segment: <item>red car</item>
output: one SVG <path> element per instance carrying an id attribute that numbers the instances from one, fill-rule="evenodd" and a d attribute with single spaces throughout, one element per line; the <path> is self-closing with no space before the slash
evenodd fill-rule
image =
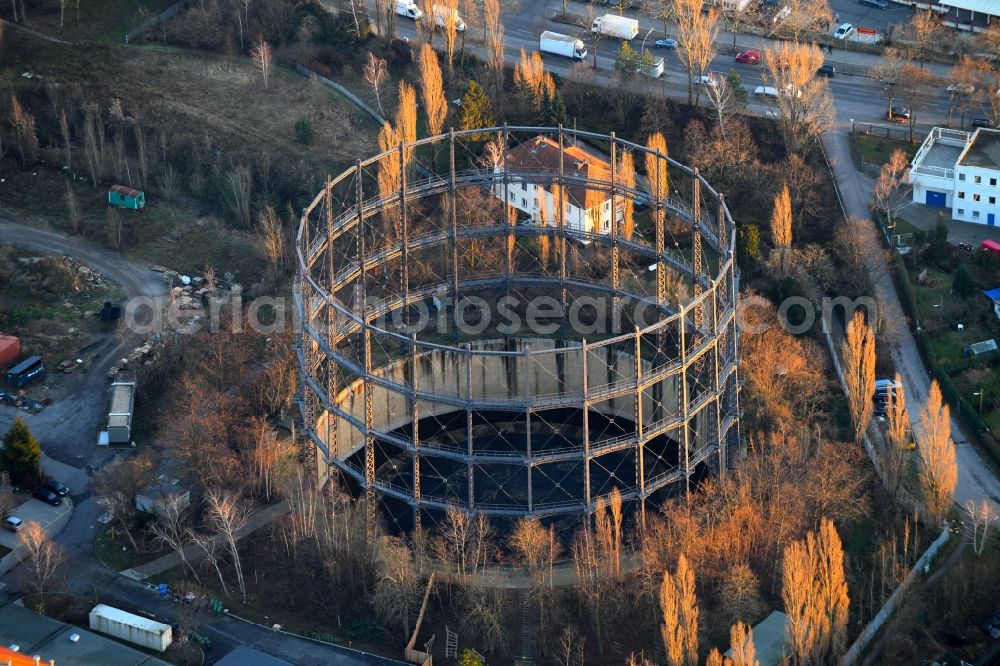
<path id="1" fill-rule="evenodd" d="M 759 65 L 761 61 L 761 53 L 757 50 L 746 50 L 748 51 L 741 52 L 736 55 L 736 62 L 746 64 Z"/>

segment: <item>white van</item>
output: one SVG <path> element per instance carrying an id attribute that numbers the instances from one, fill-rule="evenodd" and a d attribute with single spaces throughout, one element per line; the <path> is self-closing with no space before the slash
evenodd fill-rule
<path id="1" fill-rule="evenodd" d="M 422 18 L 424 14 L 412 0 L 396 0 L 395 5 L 395 14 L 403 16 L 414 20 L 418 20 Z"/>
<path id="2" fill-rule="evenodd" d="M 754 89 L 753 93 L 755 96 L 762 97 L 777 99 L 779 93 L 777 89 L 773 87 L 767 86 L 758 86 Z"/>
<path id="3" fill-rule="evenodd" d="M 433 8 L 434 17 L 433 17 L 435 26 L 445 29 L 447 26 L 449 15 L 450 13 L 454 19 L 456 31 L 461 33 L 465 31 L 466 25 L 464 21 L 458 13 L 456 9 L 450 9 L 444 5 L 437 5 L 435 4 Z"/>

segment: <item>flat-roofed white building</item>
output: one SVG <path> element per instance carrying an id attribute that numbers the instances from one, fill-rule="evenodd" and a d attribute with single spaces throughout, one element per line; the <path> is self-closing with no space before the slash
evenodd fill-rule
<path id="1" fill-rule="evenodd" d="M 912 191 L 913 202 L 935 207 L 951 208 L 953 220 L 996 226 L 1000 208 L 1000 130 L 980 128 L 973 133 L 934 127 L 914 157 L 909 175 Z"/>

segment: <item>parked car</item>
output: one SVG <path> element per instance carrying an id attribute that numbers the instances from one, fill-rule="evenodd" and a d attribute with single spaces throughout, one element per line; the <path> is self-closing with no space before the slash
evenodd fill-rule
<path id="1" fill-rule="evenodd" d="M 16 395 L 6 390 L 0 389 L 0 402 L 5 404 L 12 405 L 16 402 Z"/>
<path id="2" fill-rule="evenodd" d="M 859 0 L 861 4 L 870 7 L 883 10 L 888 8 L 888 4 L 887 0 Z"/>
<path id="3" fill-rule="evenodd" d="M 974 130 L 978 128 L 992 128 L 992 124 L 989 119 L 983 118 L 974 118 L 970 124 L 970 128 Z"/>
<path id="4" fill-rule="evenodd" d="M 4 528 L 16 533 L 18 531 L 23 527 L 23 521 L 19 518 L 15 516 L 11 515 L 5 518 L 3 522 Z"/>
<path id="5" fill-rule="evenodd" d="M 970 95 L 975 92 L 975 86 L 970 83 L 954 83 L 947 86 L 947 90 L 949 94 L 955 94 Z"/>
<path id="6" fill-rule="evenodd" d="M 958 244 L 959 248 L 966 252 L 970 253 L 974 251 L 974 247 L 971 243 L 965 242 L 959 242 Z"/>
<path id="7" fill-rule="evenodd" d="M 886 119 L 889 120 L 901 120 L 899 121 L 909 120 L 911 116 L 911 110 L 902 106 L 890 106 L 886 112 Z"/>
<path id="8" fill-rule="evenodd" d="M 655 47 L 658 48 L 672 49 L 676 49 L 678 44 L 677 40 L 670 38 L 666 38 L 662 39 L 655 40 Z"/>
<path id="9" fill-rule="evenodd" d="M 817 76 L 835 77 L 836 73 L 836 69 L 833 65 L 829 64 L 822 64 L 818 69 L 816 73 Z"/>
<path id="10" fill-rule="evenodd" d="M 44 488 L 38 488 L 33 494 L 34 498 L 47 503 L 53 506 L 61 506 L 63 499 L 51 491 Z"/>
<path id="11" fill-rule="evenodd" d="M 772 98 L 776 99 L 779 95 L 778 91 L 776 88 L 768 86 L 758 86 L 754 89 L 753 93 L 755 96 L 762 97 Z"/>
<path id="12" fill-rule="evenodd" d="M 981 624 L 982 631 L 993 639 L 1000 639 L 1000 611 L 999 611 Z"/>
<path id="13" fill-rule="evenodd" d="M 42 487 L 60 497 L 64 497 L 69 494 L 69 488 L 63 484 L 50 478 Z"/>
<path id="14" fill-rule="evenodd" d="M 854 33 L 855 29 L 853 25 L 849 23 L 842 23 L 833 34 L 833 38 L 840 40 L 846 39 L 849 36 Z"/>
<path id="15" fill-rule="evenodd" d="M 758 50 L 747 50 L 737 54 L 735 58 L 736 62 L 744 64 L 758 65 L 761 61 L 761 52 Z"/>

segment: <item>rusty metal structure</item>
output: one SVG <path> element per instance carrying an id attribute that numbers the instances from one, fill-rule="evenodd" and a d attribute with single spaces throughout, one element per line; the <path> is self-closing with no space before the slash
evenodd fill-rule
<path id="1" fill-rule="evenodd" d="M 361 161 L 328 182 L 303 213 L 296 243 L 297 271 L 294 298 L 298 318 L 299 404 L 304 425 L 305 458 L 321 484 L 334 472 L 368 500 L 369 528 L 374 530 L 380 514 L 406 530 L 450 508 L 501 518 L 528 516 L 575 519 L 592 512 L 615 489 L 643 516 L 648 504 L 670 494 L 686 492 L 705 475 L 725 473 L 728 460 L 740 451 L 737 363 L 735 228 L 723 197 L 693 169 L 621 138 L 553 127 L 503 127 L 446 133 L 403 145 Z M 534 167 L 521 159 L 543 144 L 557 147 L 556 158 Z M 630 176 L 626 161 L 644 168 Z M 667 174 L 668 189 L 652 186 Z"/>

